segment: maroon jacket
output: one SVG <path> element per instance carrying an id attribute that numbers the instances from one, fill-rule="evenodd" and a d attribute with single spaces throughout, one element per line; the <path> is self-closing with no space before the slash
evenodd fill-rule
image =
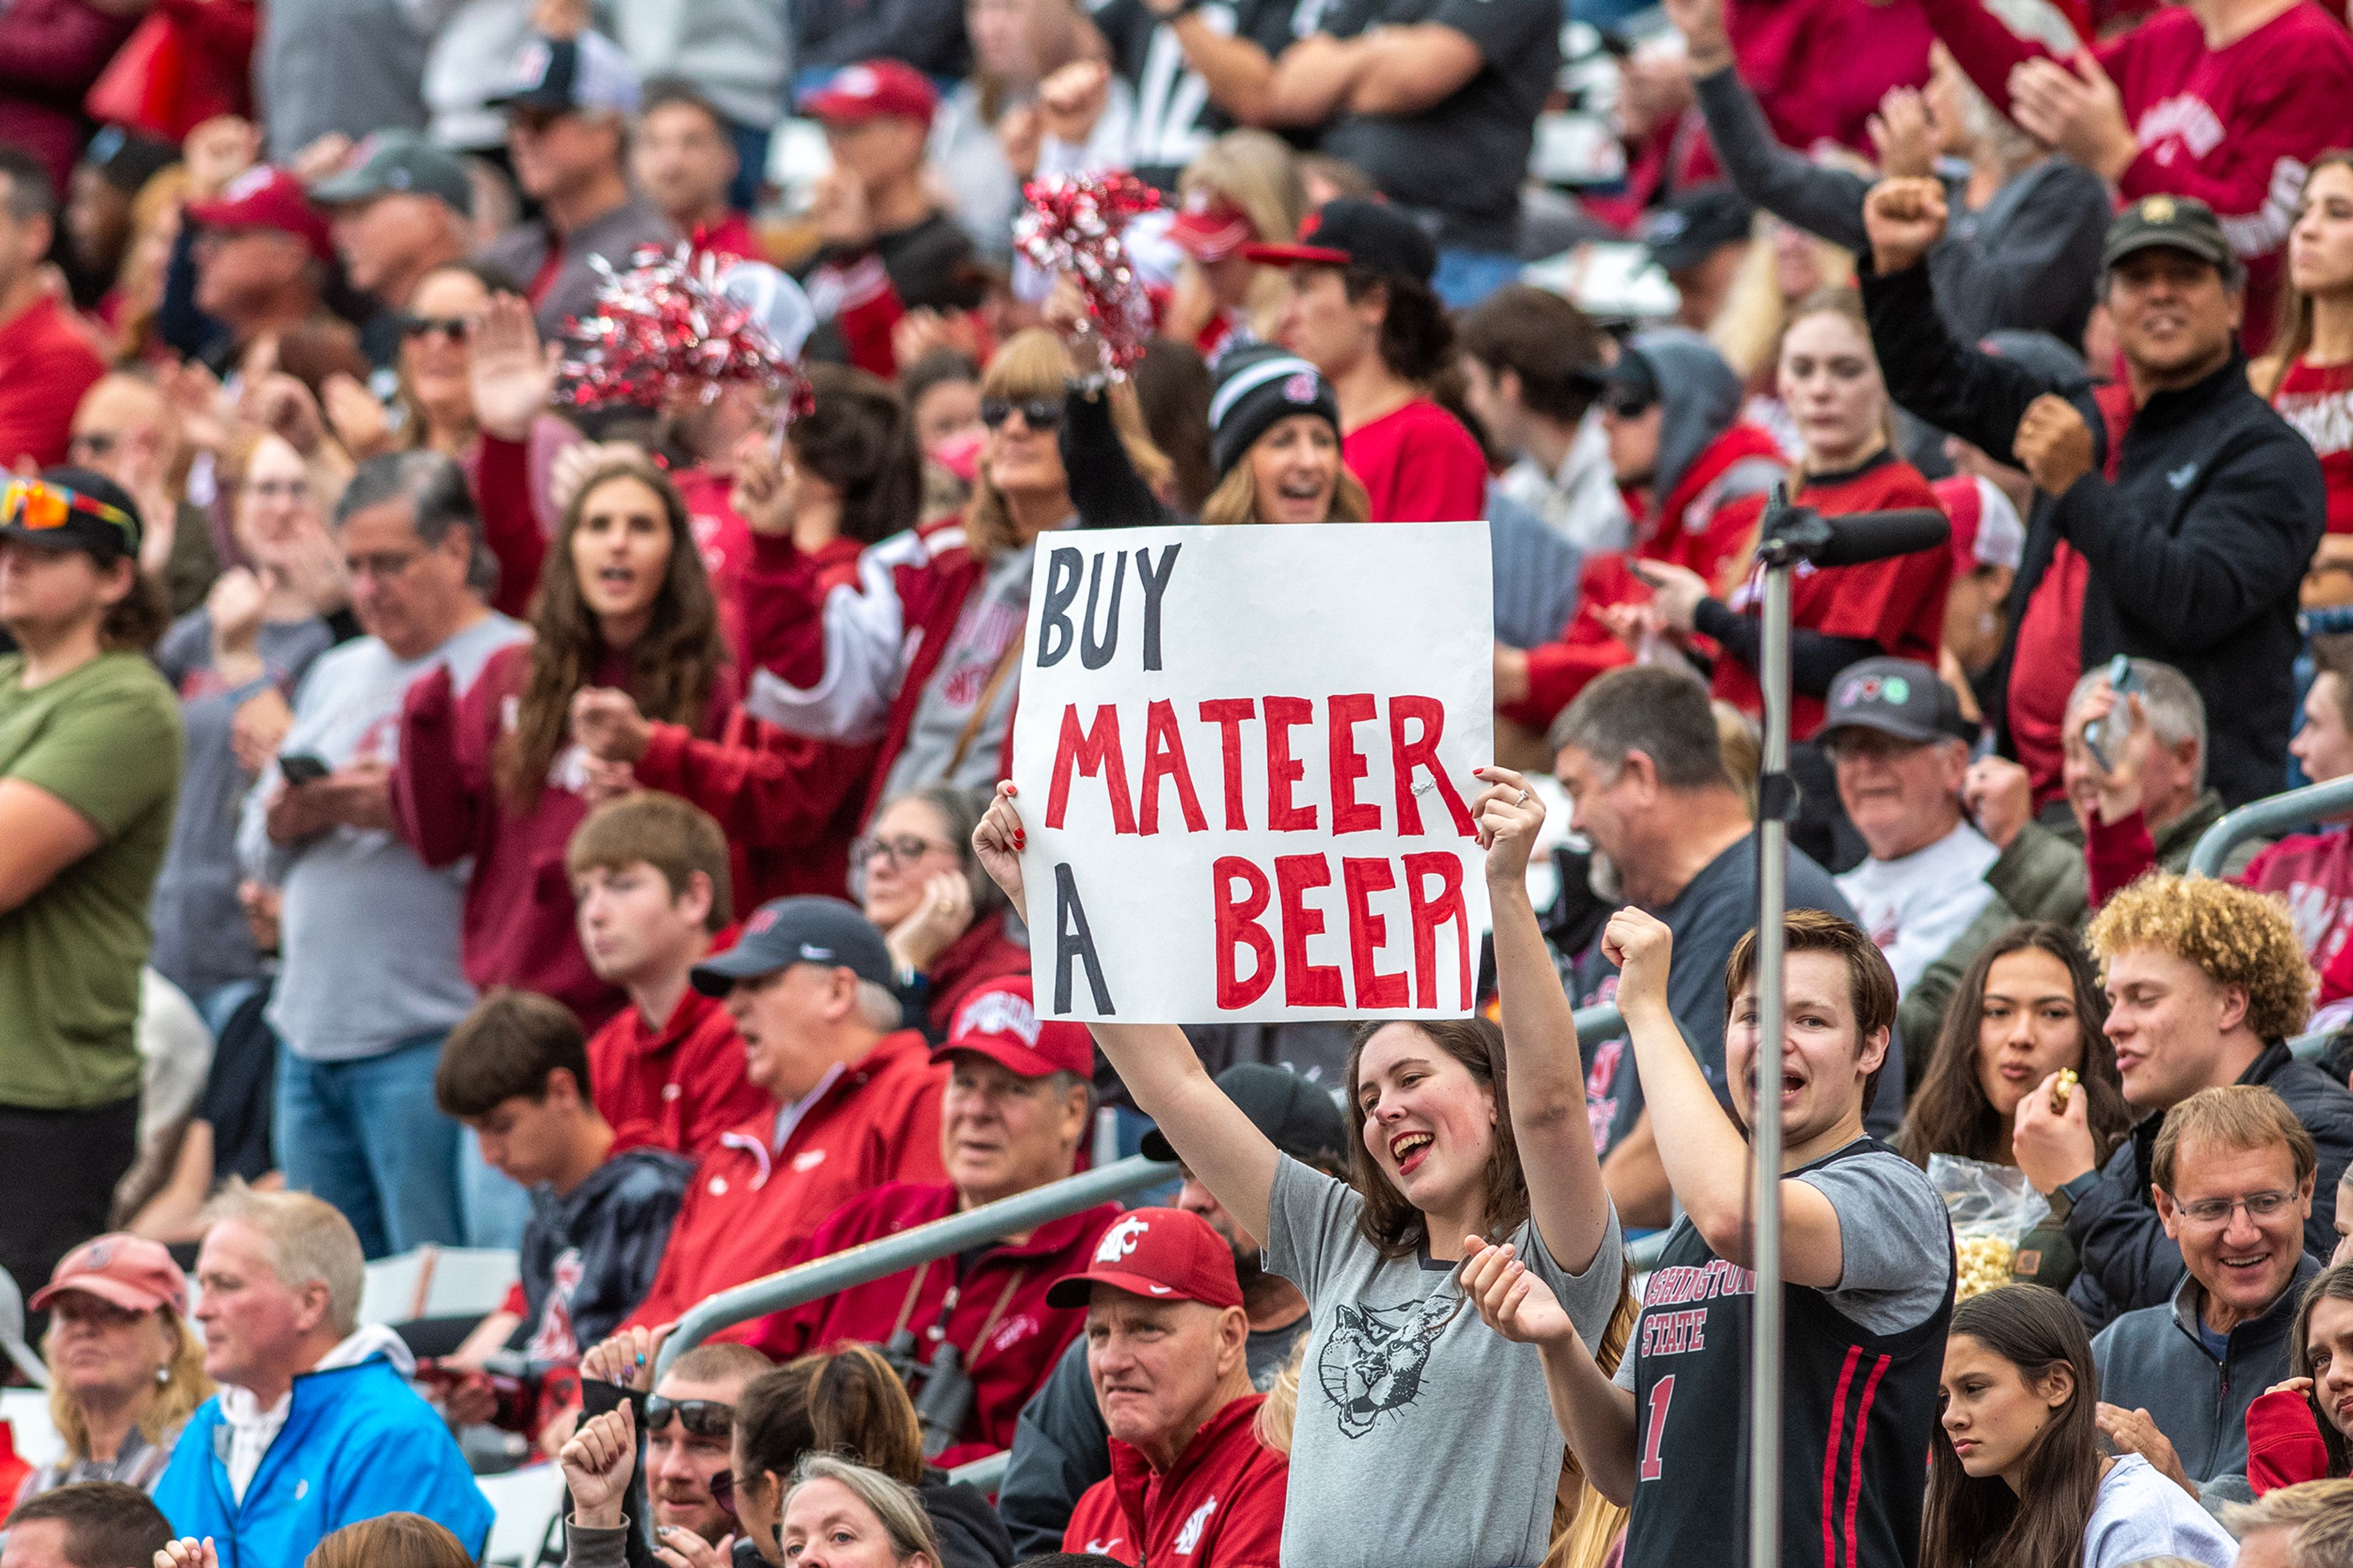
<path id="1" fill-rule="evenodd" d="M 111 16 L 78 0 L 14 0 L 0 11 L 0 139 L 32 151 L 48 165 L 56 195 L 62 204 L 70 173 L 91 127 L 82 110 L 82 100 L 133 26 L 137 18 Z"/>

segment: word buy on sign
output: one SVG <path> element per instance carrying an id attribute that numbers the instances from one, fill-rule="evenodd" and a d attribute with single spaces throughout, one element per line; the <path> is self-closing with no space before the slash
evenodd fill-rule
<path id="1" fill-rule="evenodd" d="M 1052 1017 L 1145 1023 L 1447 1016 L 1471 1013 L 1488 904 L 1470 805 L 1493 745 L 1491 562 L 1485 523 L 1126 529 L 1041 540 L 1029 605 L 1012 768 L 1029 832 L 1024 870 L 1039 1004 Z"/>

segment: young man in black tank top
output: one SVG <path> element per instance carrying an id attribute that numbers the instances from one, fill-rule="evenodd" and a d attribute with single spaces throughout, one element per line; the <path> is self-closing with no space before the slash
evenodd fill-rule
<path id="1" fill-rule="evenodd" d="M 1895 981 L 1868 936 L 1821 911 L 1797 910 L 1786 917 L 1787 1022 L 1778 1066 L 1784 1146 L 1781 1186 L 1785 1339 L 1780 1562 L 1807 1568 L 1914 1563 L 1955 1273 L 1945 1206 L 1923 1173 L 1862 1130 L 1896 1010 Z M 1465 1261 L 1465 1287 L 1500 1332 L 1540 1345 L 1556 1414 L 1585 1472 L 1608 1498 L 1631 1506 L 1624 1568 L 1676 1568 L 1744 1561 L 1748 1500 L 1744 1456 L 1755 1279 L 1748 1269 L 1748 1152 L 1742 1127 L 1720 1108 L 1665 1002 L 1672 936 L 1660 921 L 1630 908 L 1612 918 L 1604 943 L 1623 972 L 1618 999 L 1633 1047 L 1671 1186 L 1683 1214 L 1650 1282 L 1641 1316 L 1615 1378 L 1602 1373 L 1546 1290 L 1502 1247 L 1484 1247 Z M 1726 1065 L 1739 1114 L 1756 1115 L 1758 1027 L 1752 932 L 1736 945 L 1727 970 Z"/>

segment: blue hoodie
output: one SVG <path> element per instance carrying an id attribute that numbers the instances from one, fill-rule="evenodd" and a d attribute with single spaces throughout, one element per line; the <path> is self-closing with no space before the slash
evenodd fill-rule
<path id="1" fill-rule="evenodd" d="M 286 1421 L 262 1458 L 240 1504 L 233 1495 L 227 1463 L 231 1434 L 216 1396 L 192 1416 L 153 1496 L 176 1535 L 214 1538 L 222 1568 L 299 1568 L 322 1537 L 343 1526 L 394 1511 L 416 1511 L 450 1530 L 478 1562 L 486 1547 L 493 1515 L 441 1416 L 411 1389 L 388 1356 L 376 1352 L 355 1363 L 296 1376 Z"/>

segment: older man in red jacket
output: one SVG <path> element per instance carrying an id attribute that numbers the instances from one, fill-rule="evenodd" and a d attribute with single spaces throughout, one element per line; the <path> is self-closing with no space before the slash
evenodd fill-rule
<path id="1" fill-rule="evenodd" d="M 669 1323 L 705 1297 L 786 1267 L 822 1218 L 857 1194 L 895 1182 L 940 1178 L 940 1092 L 944 1078 L 918 1031 L 898 1028 L 899 1005 L 888 989 L 893 969 L 881 933 L 854 908 L 839 900 L 805 897 L 774 900 L 753 913 L 734 948 L 707 959 L 690 973 L 696 989 L 722 996 L 744 1042 L 747 1077 L 776 1102 L 727 1133 L 704 1156 L 683 1202 L 653 1286 L 627 1327 Z M 722 1337 L 742 1339 L 749 1324 Z"/>
<path id="2" fill-rule="evenodd" d="M 843 1342 L 872 1342 L 910 1369 L 928 1456 L 948 1467 L 1009 1447 L 1021 1407 L 1043 1382 L 1082 1325 L 1076 1306 L 1050 1307 L 1046 1293 L 1054 1281 L 1082 1265 L 1118 1211 L 1107 1203 L 966 1254 L 895 1274 L 764 1320 L 748 1342 L 779 1361 Z M 992 981 L 966 996 L 934 1058 L 950 1065 L 941 1101 L 941 1156 L 948 1181 L 889 1184 L 854 1199 L 820 1226 L 803 1248 L 802 1258 L 817 1258 L 1070 1176 L 1091 1120 L 1093 1047 L 1083 1026 L 1039 1020 L 1027 974 Z"/>
<path id="3" fill-rule="evenodd" d="M 1129 1212 L 1105 1232 L 1087 1270 L 1058 1280 L 1046 1295 L 1053 1307 L 1086 1306 L 1089 1373 L 1109 1431 L 1112 1474 L 1080 1496 L 1065 1534 L 1064 1551 L 1102 1554 L 1128 1564 L 1185 1563 L 1195 1568 L 1273 1568 L 1278 1562 L 1288 1470 L 1286 1455 L 1261 1442 L 1254 1428 L 1264 1396 L 1254 1393 L 1245 1358 L 1249 1326 L 1229 1246 L 1198 1215 L 1185 1210 L 1142 1208 Z"/>

